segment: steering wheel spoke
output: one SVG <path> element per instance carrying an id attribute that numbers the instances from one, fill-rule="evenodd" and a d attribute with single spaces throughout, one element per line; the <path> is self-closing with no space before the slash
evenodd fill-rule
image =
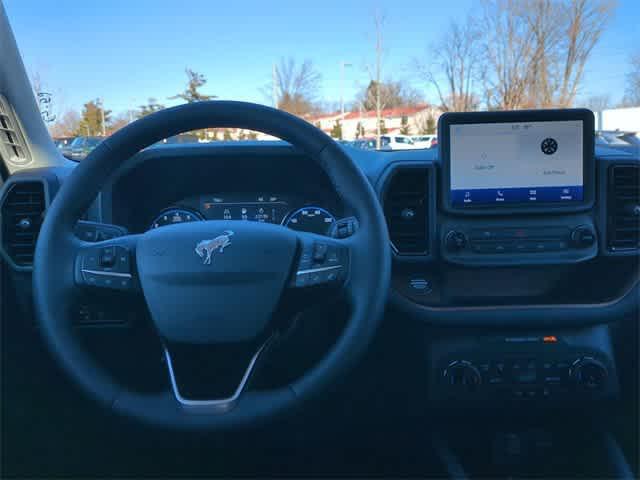
<path id="1" fill-rule="evenodd" d="M 83 242 L 76 255 L 74 274 L 75 284 L 93 289 L 103 289 L 115 291 L 133 292 L 140 291 L 140 287 L 136 269 L 135 253 L 138 235 L 130 235 L 98 243 L 89 243 Z"/>

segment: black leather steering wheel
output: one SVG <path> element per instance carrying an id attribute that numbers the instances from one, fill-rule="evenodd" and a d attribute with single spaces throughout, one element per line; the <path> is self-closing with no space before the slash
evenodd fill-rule
<path id="1" fill-rule="evenodd" d="M 322 392 L 361 357 L 382 318 L 389 286 L 391 262 L 387 229 L 382 210 L 371 185 L 357 166 L 332 139 L 306 121 L 271 108 L 243 102 L 215 101 L 184 105 L 157 112 L 127 126 L 102 142 L 66 179 L 49 208 L 41 228 L 35 254 L 33 276 L 35 309 L 45 338 L 58 361 L 85 390 L 109 408 L 155 425 L 192 429 L 214 429 L 235 427 L 286 412 L 301 401 Z M 131 156 L 160 140 L 186 131 L 218 127 L 233 127 L 269 133 L 290 143 L 319 164 L 358 221 L 358 230 L 347 239 L 328 238 L 258 222 L 210 221 L 178 224 L 98 243 L 86 243 L 73 236 L 74 226 L 113 173 Z M 159 394 L 140 393 L 125 388 L 107 374 L 80 345 L 70 317 L 70 307 L 80 289 L 101 287 L 107 290 L 126 290 L 144 296 L 156 330 L 164 347 L 172 388 Z M 271 320 L 286 290 L 304 287 L 312 290 L 317 283 L 342 288 L 350 306 L 350 317 L 341 335 L 322 360 L 300 378 L 285 387 L 264 391 L 244 391 L 244 386 L 272 328 Z M 223 399 L 189 399 L 182 395 L 172 367 L 172 344 L 217 347 L 240 342 L 256 342 L 257 348 L 234 395 Z"/>

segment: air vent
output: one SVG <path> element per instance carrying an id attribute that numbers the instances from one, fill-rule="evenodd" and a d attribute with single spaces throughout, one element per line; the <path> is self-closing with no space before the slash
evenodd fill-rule
<path id="1" fill-rule="evenodd" d="M 19 127 L 14 113 L 8 104 L 4 97 L 0 96 L 0 156 L 8 162 L 17 165 L 25 165 L 31 161 L 29 150 L 27 149 L 25 140 Z"/>
<path id="2" fill-rule="evenodd" d="M 429 253 L 427 188 L 429 171 L 425 168 L 417 168 L 408 167 L 396 169 L 391 175 L 383 195 L 383 205 L 392 246 L 398 255 L 425 255 Z"/>
<path id="3" fill-rule="evenodd" d="M 640 246 L 640 167 L 636 165 L 615 165 L 609 169 L 607 232 L 608 238 L 608 249 L 613 252 L 638 250 Z"/>
<path id="4" fill-rule="evenodd" d="M 38 181 L 26 181 L 13 184 L 5 198 L 1 208 L 2 214 L 2 245 L 5 252 L 17 266 L 28 267 L 32 266 L 36 242 L 45 209 L 45 196 L 43 183 Z"/>

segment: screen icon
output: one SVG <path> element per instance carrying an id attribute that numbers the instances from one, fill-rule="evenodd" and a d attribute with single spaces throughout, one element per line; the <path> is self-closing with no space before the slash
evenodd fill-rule
<path id="1" fill-rule="evenodd" d="M 550 138 L 545 138 L 541 143 L 541 151 L 546 155 L 550 155 L 555 154 L 558 148 L 558 144 L 556 140 L 552 138 L 548 137 Z"/>

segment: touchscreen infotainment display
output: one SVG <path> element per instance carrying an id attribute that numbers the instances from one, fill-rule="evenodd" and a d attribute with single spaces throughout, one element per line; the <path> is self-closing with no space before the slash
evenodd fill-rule
<path id="1" fill-rule="evenodd" d="M 448 125 L 449 135 L 450 200 L 453 207 L 462 207 L 484 205 L 498 206 L 502 204 L 571 203 L 584 201 L 584 163 L 583 120 L 562 120 L 558 121 L 509 122 L 500 123 L 469 123 Z"/>

